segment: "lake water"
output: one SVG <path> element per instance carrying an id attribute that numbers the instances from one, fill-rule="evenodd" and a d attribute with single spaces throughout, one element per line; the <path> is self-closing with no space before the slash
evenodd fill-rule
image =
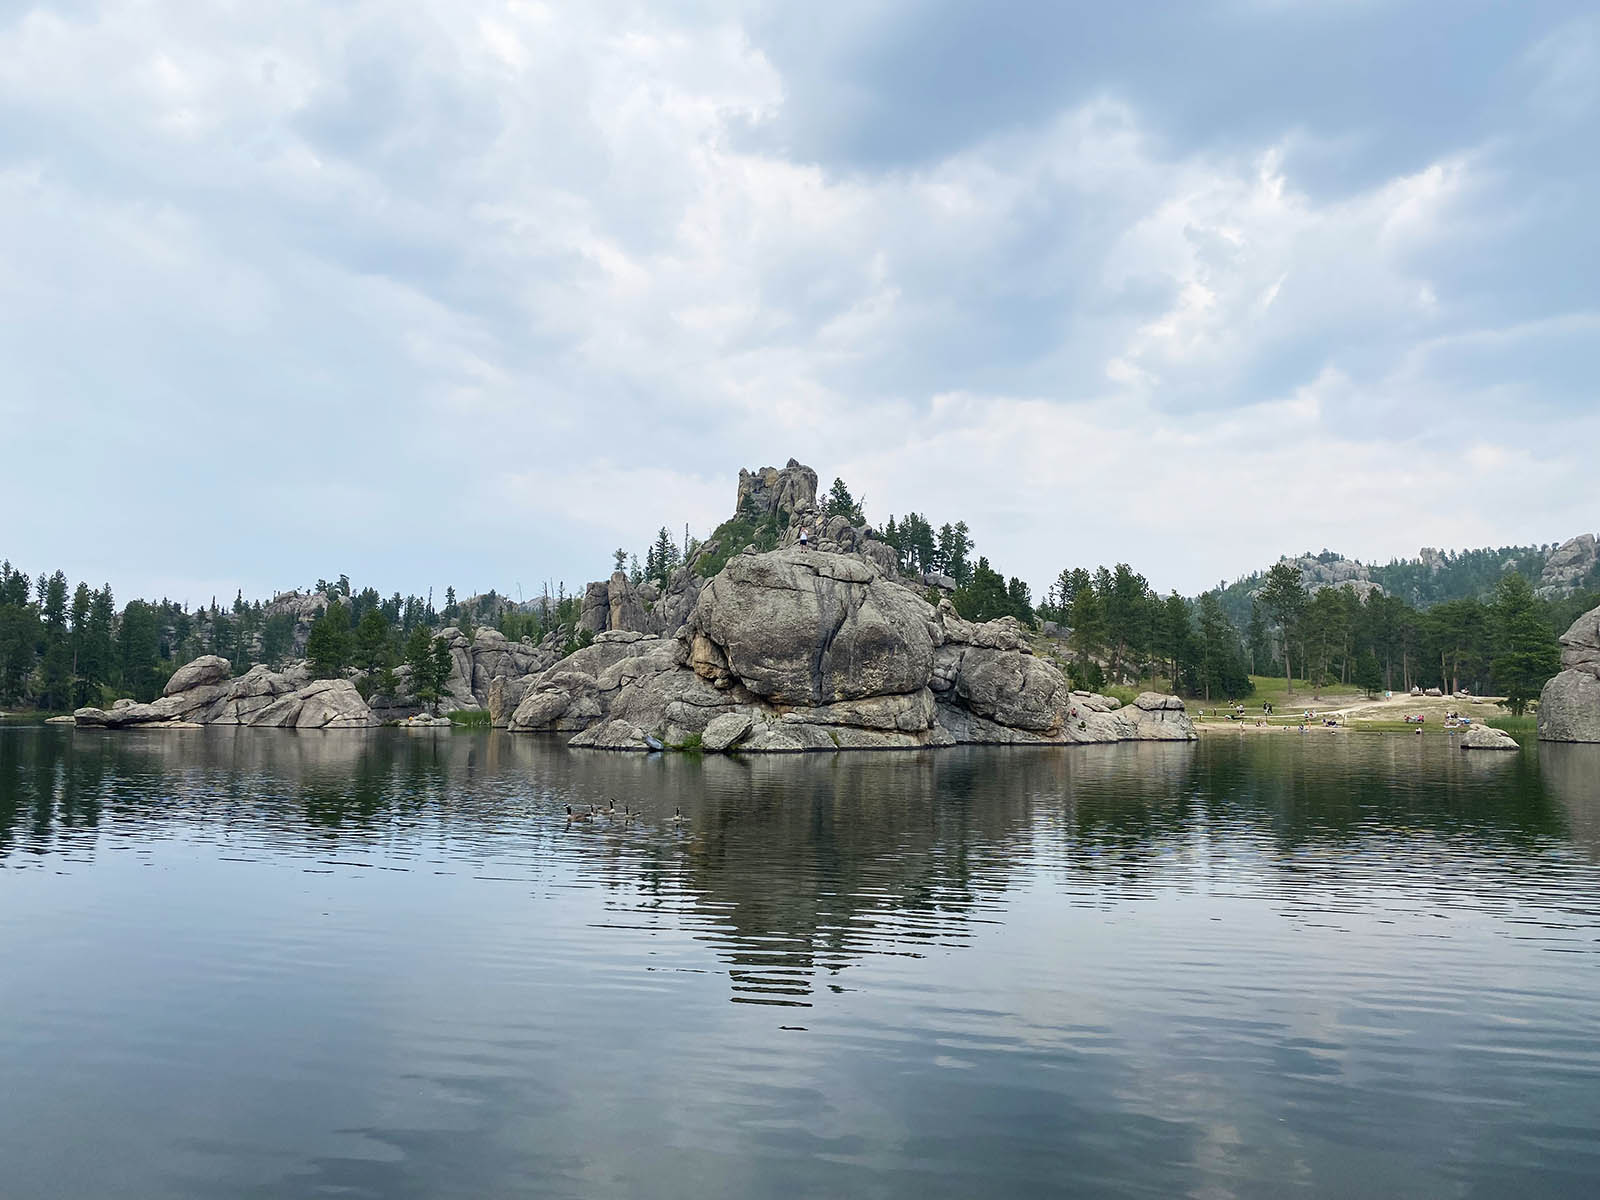
<path id="1" fill-rule="evenodd" d="M 1600 747 L 1526 745 L 1521 755 L 1463 754 L 1445 737 L 1276 735 L 1157 745 L 720 759 L 574 752 L 547 740 L 502 734 L 221 730 L 104 734 L 0 725 L 0 1194 L 30 1197 L 950 1196 L 1575 1196 L 1600 1194 Z M 614 798 L 645 816 L 567 828 L 561 810 Z"/>

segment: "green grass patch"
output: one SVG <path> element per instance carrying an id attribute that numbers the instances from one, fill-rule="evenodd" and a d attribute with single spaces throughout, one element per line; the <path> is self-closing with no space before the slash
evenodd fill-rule
<path id="1" fill-rule="evenodd" d="M 462 728 L 487 730 L 492 728 L 492 721 L 490 713 L 486 710 L 457 710 L 447 714 L 452 726 Z"/>
<path id="2" fill-rule="evenodd" d="M 1537 734 L 1537 717 L 1527 714 L 1520 716 L 1506 714 L 1488 718 L 1481 723 L 1511 734 Z"/>
<path id="3" fill-rule="evenodd" d="M 703 752 L 703 740 L 701 732 L 689 733 L 682 742 L 668 747 L 681 752 L 698 755 Z"/>
<path id="4" fill-rule="evenodd" d="M 1295 680 L 1292 696 L 1283 676 L 1249 676 L 1255 689 L 1251 696 L 1243 699 L 1248 708 L 1252 701 L 1258 710 L 1264 701 L 1278 705 L 1293 703 L 1303 709 L 1337 705 L 1341 706 L 1367 700 L 1367 695 L 1363 690 L 1352 685 L 1329 683 L 1315 690 L 1307 682 Z"/>

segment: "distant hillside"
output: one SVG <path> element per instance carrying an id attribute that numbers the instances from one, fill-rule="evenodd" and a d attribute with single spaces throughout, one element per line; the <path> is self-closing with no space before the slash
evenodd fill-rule
<path id="1" fill-rule="evenodd" d="M 1308 590 L 1350 585 L 1362 596 L 1378 590 L 1420 608 L 1467 596 L 1485 598 L 1506 571 L 1516 571 L 1527 577 L 1541 597 L 1554 598 L 1587 588 L 1600 588 L 1600 559 L 1594 534 L 1584 534 L 1557 545 L 1486 548 L 1456 552 L 1424 548 L 1417 557 L 1375 565 L 1345 558 L 1330 550 L 1283 559 L 1297 565 Z M 1248 626 L 1252 597 L 1263 585 L 1266 568 L 1226 585 L 1220 592 L 1223 610 L 1241 630 Z"/>

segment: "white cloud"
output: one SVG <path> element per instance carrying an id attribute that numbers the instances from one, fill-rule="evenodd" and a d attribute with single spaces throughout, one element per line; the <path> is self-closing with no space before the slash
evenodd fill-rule
<path id="1" fill-rule="evenodd" d="M 910 168 L 840 171 L 745 136 L 781 117 L 796 92 L 730 8 L 681 13 L 616 3 L 568 7 L 466 0 L 402 9 L 365 3 L 203 11 L 174 3 L 89 8 L 82 18 L 34 9 L 0 30 L 0 122 L 24 133 L 0 164 L 0 217 L 21 249 L 0 262 L 0 355 L 25 404 L 0 396 L 23 445 L 27 486 L 76 477 L 57 522 L 11 535 L 11 557 L 96 578 L 120 570 L 136 589 L 219 571 L 206 538 L 148 530 L 140 556 L 121 556 L 95 528 L 108 496 L 192 510 L 226 487 L 233 516 L 214 527 L 254 548 L 242 584 L 254 592 L 330 570 L 383 572 L 386 587 L 424 587 L 474 554 L 484 587 L 498 574 L 583 578 L 604 567 L 594 539 L 640 547 L 659 524 L 709 526 L 729 508 L 736 469 L 797 456 L 865 492 L 876 517 L 912 508 L 967 521 L 998 565 L 1042 585 L 1062 564 L 1130 559 L 1161 585 L 1192 589 L 1313 543 L 1372 557 L 1430 545 L 1542 539 L 1575 514 L 1576 468 L 1564 458 L 1582 414 L 1519 427 L 1505 397 L 1528 393 L 1529 329 L 1554 330 L 1574 347 L 1592 311 L 1491 311 L 1458 271 L 1528 219 L 1506 209 L 1494 145 L 1451 147 L 1369 184 L 1328 195 L 1295 175 L 1299 128 L 1245 149 L 1185 150 L 1153 132 L 1132 100 L 1101 94 Z M 361 520 L 282 519 L 279 505 L 334 492 Z M 369 529 L 403 510 L 411 536 L 375 546 Z M 1469 349 L 1480 381 L 1440 371 Z M 271 482 L 249 495 L 241 457 Z M 1501 489 L 1543 499 L 1490 502 Z"/>

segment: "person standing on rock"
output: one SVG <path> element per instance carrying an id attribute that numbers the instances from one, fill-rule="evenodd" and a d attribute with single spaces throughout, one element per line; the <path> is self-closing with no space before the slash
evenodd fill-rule
<path id="1" fill-rule="evenodd" d="M 799 544 L 802 549 L 806 549 L 808 542 L 808 531 L 806 527 L 802 525 L 799 531 Z"/>

